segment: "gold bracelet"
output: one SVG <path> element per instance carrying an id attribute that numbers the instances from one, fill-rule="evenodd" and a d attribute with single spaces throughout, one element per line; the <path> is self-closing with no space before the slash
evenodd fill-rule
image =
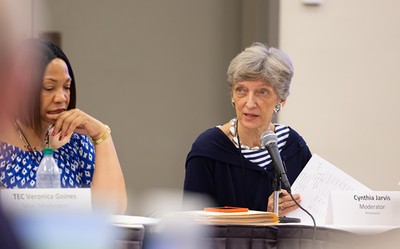
<path id="1" fill-rule="evenodd" d="M 95 140 L 92 139 L 92 143 L 95 145 L 97 145 L 103 142 L 109 138 L 111 133 L 111 130 L 108 125 L 105 125 L 106 129 L 106 130 L 103 135 L 99 138 Z"/>

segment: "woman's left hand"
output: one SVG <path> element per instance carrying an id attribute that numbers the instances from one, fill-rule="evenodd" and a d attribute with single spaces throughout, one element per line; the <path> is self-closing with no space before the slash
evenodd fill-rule
<path id="1" fill-rule="evenodd" d="M 279 199 L 278 204 L 279 202 L 278 208 L 279 206 L 279 216 L 284 216 L 288 213 L 298 208 L 296 204 L 292 199 L 287 191 L 282 189 L 279 195 Z M 273 212 L 274 210 L 274 206 L 273 208 L 274 202 L 274 193 L 272 193 L 269 198 L 268 200 L 268 204 L 267 211 L 269 212 Z M 293 194 L 294 199 L 299 203 L 301 203 L 301 198 L 299 194 Z"/>
<path id="2" fill-rule="evenodd" d="M 59 140 L 60 140 L 74 132 L 81 134 L 88 135 L 94 140 L 98 139 L 106 131 L 106 127 L 103 123 L 84 112 L 78 109 L 72 109 L 61 113 L 56 117 L 56 121 L 54 125 L 53 130 L 51 135 L 54 136 L 59 134 Z"/>
<path id="3" fill-rule="evenodd" d="M 99 202 L 108 208 L 112 208 L 116 214 L 122 214 L 125 212 L 127 204 L 127 199 L 125 183 L 123 175 L 115 148 L 111 136 L 106 141 L 102 142 L 100 146 L 95 146 L 95 160 L 96 164 L 91 184 L 92 196 L 98 206 Z M 107 126 L 98 120 L 92 117 L 86 113 L 78 109 L 70 109 L 72 110 L 65 111 L 54 117 L 55 123 L 51 135 L 57 137 L 61 144 L 63 139 L 69 136 L 74 132 L 90 136 L 94 140 L 100 139 L 107 130 Z"/>

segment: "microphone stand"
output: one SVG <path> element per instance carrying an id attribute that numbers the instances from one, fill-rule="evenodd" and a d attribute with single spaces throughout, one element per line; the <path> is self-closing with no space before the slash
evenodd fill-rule
<path id="1" fill-rule="evenodd" d="M 301 219 L 292 217 L 288 217 L 284 216 L 283 217 L 279 217 L 279 198 L 281 187 L 281 183 L 280 178 L 276 173 L 273 182 L 273 186 L 274 195 L 273 212 L 278 216 L 279 222 L 280 223 L 300 223 L 301 221 Z"/>
<path id="2" fill-rule="evenodd" d="M 274 200 L 273 207 L 273 211 L 279 218 L 279 196 L 281 188 L 281 183 L 277 174 L 275 174 L 275 177 L 273 181 Z"/>

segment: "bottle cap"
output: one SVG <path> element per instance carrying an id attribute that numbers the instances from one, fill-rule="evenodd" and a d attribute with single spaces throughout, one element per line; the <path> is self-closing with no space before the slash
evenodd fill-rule
<path id="1" fill-rule="evenodd" d="M 46 155 L 52 155 L 54 152 L 55 151 L 51 148 L 44 148 L 43 150 L 43 154 Z"/>

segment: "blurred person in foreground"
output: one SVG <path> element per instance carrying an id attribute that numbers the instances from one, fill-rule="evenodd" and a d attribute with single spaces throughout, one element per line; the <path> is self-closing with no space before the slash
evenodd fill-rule
<path id="1" fill-rule="evenodd" d="M 292 184 L 305 166 L 311 157 L 311 153 L 302 137 L 289 126 L 272 122 L 273 118 L 283 107 L 289 94 L 290 83 L 293 75 L 293 69 L 291 59 L 282 51 L 257 42 L 239 54 L 231 61 L 227 72 L 232 104 L 235 109 L 236 117 L 224 124 L 213 127 L 200 134 L 193 144 L 186 160 L 186 171 L 184 185 L 184 203 L 192 193 L 199 193 L 211 198 L 216 206 L 227 206 L 246 207 L 252 210 L 273 211 L 273 181 L 275 177 L 274 167 L 267 149 L 261 146 L 260 141 L 261 134 L 268 130 L 275 132 L 278 138 L 278 147 L 282 160 L 286 164 L 288 180 Z M 279 215 L 283 216 L 298 207 L 286 191 L 282 189 L 279 200 Z M 300 203 L 301 199 L 300 194 L 293 194 L 294 198 Z"/>
<path id="2" fill-rule="evenodd" d="M 10 20 L 8 10 L 9 5 L 9 1 L 0 0 L 0 133 L 1 135 L 4 120 L 6 120 L 7 109 L 9 92 L 8 89 L 8 85 L 10 85 L 10 69 L 9 50 L 12 42 L 13 34 L 12 30 L 10 26 Z"/>
<path id="3" fill-rule="evenodd" d="M 8 40 L 10 35 L 9 33 L 8 20 L 5 15 L 6 14 L 4 11 L 6 4 L 3 0 L 0 0 L 0 134 L 2 134 L 3 128 L 3 123 L 6 118 L 6 106 L 5 99 L 6 101 L 7 92 L 5 86 L 8 79 L 7 71 L 9 70 L 8 55 L 7 57 L 9 42 Z M 0 238 L 1 244 L 0 248 L 5 249 L 17 249 L 22 247 L 10 223 L 10 221 L 3 211 L 0 204 Z M 0 156 L 2 156 L 2 151 L 0 147 Z"/>
<path id="4" fill-rule="evenodd" d="M 5 188 L 34 188 L 36 184 L 36 172 L 43 155 L 42 150 L 46 147 L 54 148 L 54 154 L 61 172 L 61 188 L 91 188 L 94 203 L 112 204 L 112 213 L 124 213 L 127 203 L 125 184 L 123 175 L 112 139 L 110 129 L 107 125 L 76 108 L 76 88 L 74 74 L 69 60 L 63 51 L 52 42 L 35 39 L 24 40 L 16 50 L 18 55 L 14 57 L 20 74 L 15 81 L 15 91 L 21 90 L 17 103 L 9 112 L 7 123 L 0 135 L 0 147 L 2 154 L 0 161 L 0 180 Z"/>

